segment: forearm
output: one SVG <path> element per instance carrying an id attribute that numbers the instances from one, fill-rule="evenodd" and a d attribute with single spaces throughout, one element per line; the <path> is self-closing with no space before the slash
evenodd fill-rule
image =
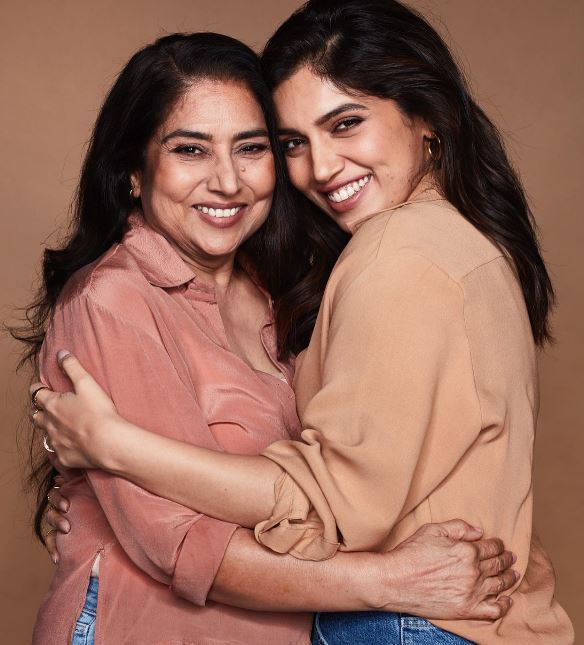
<path id="1" fill-rule="evenodd" d="M 145 430 L 123 420 L 118 420 L 114 431 L 100 433 L 107 441 L 99 451 L 97 462 L 102 469 L 127 479 L 157 495 L 169 499 L 206 515 L 251 528 L 270 515 L 274 504 L 274 484 L 282 471 L 276 464 L 264 457 L 227 454 L 174 440 Z"/>
<path id="2" fill-rule="evenodd" d="M 299 560 L 289 555 L 279 555 L 264 548 L 256 542 L 251 531 L 244 529 L 238 529 L 231 540 L 208 598 L 221 603 L 258 611 L 349 611 L 370 610 L 378 607 L 381 594 L 380 588 L 388 568 L 381 555 L 368 553 L 339 553 L 332 559 L 316 562 Z M 384 585 L 383 596 L 387 592 L 389 604 L 383 608 L 389 610 L 394 602 L 397 607 L 399 592 L 397 582 L 392 592 Z"/>

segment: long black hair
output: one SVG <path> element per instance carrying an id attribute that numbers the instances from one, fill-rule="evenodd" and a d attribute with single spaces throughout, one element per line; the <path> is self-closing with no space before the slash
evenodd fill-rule
<path id="1" fill-rule="evenodd" d="M 276 301 L 307 272 L 311 247 L 303 242 L 297 216 L 298 206 L 286 178 L 285 162 L 275 134 L 275 120 L 270 91 L 262 77 L 259 59 L 251 49 L 233 38 L 213 33 L 169 35 L 138 51 L 124 67 L 105 99 L 95 124 L 83 165 L 73 207 L 73 216 L 67 236 L 60 247 L 45 249 L 42 267 L 42 282 L 36 298 L 26 312 L 26 323 L 10 330 L 13 336 L 24 343 L 26 348 L 21 365 L 29 361 L 36 370 L 38 354 L 45 336 L 46 327 L 62 289 L 74 272 L 95 260 L 123 236 L 130 213 L 141 206 L 130 194 L 130 174 L 142 168 L 146 146 L 178 101 L 192 84 L 202 79 L 240 82 L 252 92 L 262 110 L 270 136 L 276 170 L 276 184 L 271 210 L 265 223 L 246 243 L 242 249 L 254 267 L 260 280 Z M 31 487 L 38 489 L 38 501 L 34 524 L 36 533 L 42 541 L 41 524 L 47 504 L 46 496 L 56 472 L 50 466 L 33 431 L 30 440 Z"/>
<path id="2" fill-rule="evenodd" d="M 523 188 L 506 154 L 499 132 L 471 96 L 464 78 L 444 41 L 422 16 L 396 0 L 310 0 L 281 25 L 266 45 L 262 57 L 264 77 L 272 90 L 304 66 L 346 92 L 393 100 L 407 117 L 419 117 L 429 124 L 440 140 L 440 158 L 432 171 L 441 193 L 479 230 L 502 249 L 514 267 L 523 292 L 535 341 L 539 346 L 550 340 L 549 315 L 554 299 L 553 288 L 539 249 L 534 222 Z M 328 275 L 319 275 L 317 267 L 308 273 L 280 303 L 278 313 L 280 325 L 288 328 L 297 349 L 307 344 L 315 315 Z M 322 237 L 322 218 L 306 218 L 304 224 L 310 237 Z M 337 252 L 342 249 L 344 241 L 337 237 Z"/>

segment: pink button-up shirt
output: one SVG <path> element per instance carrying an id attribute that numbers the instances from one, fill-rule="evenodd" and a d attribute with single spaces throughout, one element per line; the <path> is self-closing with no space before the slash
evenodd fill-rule
<path id="1" fill-rule="evenodd" d="M 40 357 L 41 380 L 60 392 L 72 388 L 56 364 L 55 353 L 64 347 L 72 351 L 112 397 L 120 414 L 134 423 L 176 439 L 213 449 L 242 454 L 257 454 L 276 440 L 299 436 L 300 428 L 291 387 L 292 366 L 278 362 L 271 308 L 260 333 L 266 350 L 287 380 L 255 371 L 229 349 L 213 288 L 197 279 L 164 237 L 149 228 L 138 215 L 132 215 L 126 237 L 95 262 L 79 271 L 68 282 L 55 309 Z M 95 469 L 67 481 L 62 491 L 70 500 L 71 534 L 57 537 L 61 558 L 49 591 L 39 611 L 33 642 L 40 645 L 63 645 L 69 642 L 83 604 L 93 561 L 100 554 L 99 590 L 95 644 L 269 643 L 274 644 L 309 643 L 310 615 L 252 612 L 207 601 L 208 594 L 236 525 L 210 518 L 148 492 L 126 480 Z"/>

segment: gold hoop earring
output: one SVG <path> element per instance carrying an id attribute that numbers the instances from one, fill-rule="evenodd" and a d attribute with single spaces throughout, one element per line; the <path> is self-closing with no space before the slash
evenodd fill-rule
<path id="1" fill-rule="evenodd" d="M 436 162 L 440 160 L 442 154 L 441 141 L 440 137 L 436 134 L 433 135 L 435 136 L 426 138 L 427 144 L 427 151 L 429 156 L 432 161 Z"/>
<path id="2" fill-rule="evenodd" d="M 134 199 L 134 189 L 132 186 L 129 192 L 131 199 Z"/>

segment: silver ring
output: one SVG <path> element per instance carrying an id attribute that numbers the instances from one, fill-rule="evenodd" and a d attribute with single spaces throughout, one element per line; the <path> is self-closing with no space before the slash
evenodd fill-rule
<path id="1" fill-rule="evenodd" d="M 47 385 L 42 385 L 37 388 L 34 391 L 31 396 L 31 399 L 32 405 L 36 410 L 40 410 L 41 409 L 38 404 L 36 400 L 36 398 L 39 392 L 44 389 L 50 389 Z"/>
<path id="2" fill-rule="evenodd" d="M 51 453 L 55 453 L 56 451 L 50 447 L 49 443 L 48 442 L 48 438 L 46 434 L 43 438 L 43 445 L 46 451 Z"/>

